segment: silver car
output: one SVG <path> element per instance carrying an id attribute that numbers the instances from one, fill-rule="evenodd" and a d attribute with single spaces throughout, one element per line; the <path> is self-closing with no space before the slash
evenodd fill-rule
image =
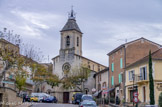
<path id="1" fill-rule="evenodd" d="M 97 107 L 97 105 L 95 101 L 91 100 L 86 100 L 82 101 L 79 105 L 79 107 Z"/>

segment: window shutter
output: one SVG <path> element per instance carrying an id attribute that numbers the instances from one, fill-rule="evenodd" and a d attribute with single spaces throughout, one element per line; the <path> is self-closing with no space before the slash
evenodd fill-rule
<path id="1" fill-rule="evenodd" d="M 121 74 L 119 74 L 119 83 L 121 83 Z"/>
<path id="2" fill-rule="evenodd" d="M 120 74 L 121 81 L 122 83 L 122 79 L 123 77 L 122 78 L 123 75 L 124 74 Z"/>
<path id="3" fill-rule="evenodd" d="M 114 75 L 113 77 L 113 86 L 114 84 Z"/>
<path id="4" fill-rule="evenodd" d="M 114 77 L 113 76 L 111 77 L 112 87 L 114 84 Z"/>
<path id="5" fill-rule="evenodd" d="M 123 68 L 123 63 L 121 62 L 123 62 L 121 57 L 120 59 L 120 68 Z"/>
<path id="6" fill-rule="evenodd" d="M 145 67 L 145 80 L 147 80 L 147 67 Z"/>
<path id="7" fill-rule="evenodd" d="M 114 70 L 114 63 L 112 63 L 112 73 Z"/>
<path id="8" fill-rule="evenodd" d="M 140 79 L 141 81 L 143 77 L 142 72 L 142 68 L 140 68 Z"/>
<path id="9" fill-rule="evenodd" d="M 130 80 L 130 74 L 131 72 L 129 70 L 129 82 Z"/>

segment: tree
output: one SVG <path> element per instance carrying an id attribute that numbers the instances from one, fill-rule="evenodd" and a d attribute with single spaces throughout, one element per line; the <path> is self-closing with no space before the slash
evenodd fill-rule
<path id="1" fill-rule="evenodd" d="M 3 31 L 0 31 L 0 38 L 1 38 L 15 45 L 19 46 L 20 50 L 20 54 L 21 54 L 27 57 L 27 58 L 31 58 L 32 60 L 40 62 L 44 59 L 44 56 L 41 50 L 39 49 L 41 48 L 38 48 L 31 44 L 21 42 L 23 41 L 21 37 L 19 36 L 21 35 L 15 34 L 14 35 L 13 30 L 7 30 L 7 28 L 4 28 Z"/>
<path id="2" fill-rule="evenodd" d="M 63 84 L 63 88 L 67 89 L 71 88 L 69 89 L 79 88 L 81 92 L 82 90 L 83 92 L 83 87 L 84 83 L 83 85 L 82 83 L 87 80 L 90 75 L 90 71 L 91 73 L 90 69 L 85 66 L 82 65 L 82 66 L 78 68 L 78 67 L 73 68 L 71 71 L 64 71 L 65 76 L 64 77 L 61 82 Z M 82 88 L 79 87 L 82 86 Z"/>
<path id="3" fill-rule="evenodd" d="M 19 92 L 21 91 L 23 86 L 25 86 L 26 80 L 28 74 L 26 70 L 25 71 L 24 66 L 28 66 L 27 65 L 26 61 L 24 57 L 19 55 L 16 51 L 13 50 L 15 49 L 9 48 L 11 46 L 8 44 L 6 45 L 5 46 L 0 48 L 0 54 L 1 52 L 0 57 L 1 55 L 3 62 L 4 60 L 4 68 L 2 73 L 3 75 L 4 80 L 5 80 L 5 76 L 6 72 L 12 72 L 14 74 L 15 80 L 15 84 L 19 91 Z"/>
<path id="4" fill-rule="evenodd" d="M 32 65 L 31 63 L 31 66 L 33 74 L 32 80 L 36 83 L 34 84 L 38 86 L 41 85 L 43 84 L 41 83 L 47 82 L 47 84 L 51 85 L 52 89 L 54 86 L 58 86 L 59 82 L 60 84 L 59 77 L 56 75 L 52 74 L 52 72 L 47 70 L 49 70 L 49 69 L 42 65 L 37 63 L 33 63 Z"/>
<path id="5" fill-rule="evenodd" d="M 151 50 L 149 53 L 149 81 L 150 95 L 150 105 L 154 105 L 155 104 L 154 95 L 154 82 L 152 74 L 152 61 Z"/>
<path id="6" fill-rule="evenodd" d="M 159 101 L 158 99 L 159 105 L 159 107 L 162 107 L 162 91 L 159 96 Z"/>

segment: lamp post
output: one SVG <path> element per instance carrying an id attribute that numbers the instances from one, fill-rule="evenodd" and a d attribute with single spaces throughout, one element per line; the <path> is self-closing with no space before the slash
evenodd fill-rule
<path id="1" fill-rule="evenodd" d="M 132 77 L 133 75 L 133 94 L 134 92 L 134 84 L 135 74 L 133 73 Z M 134 101 L 133 102 L 133 107 L 134 105 Z M 134 99 L 134 95 L 133 98 Z"/>

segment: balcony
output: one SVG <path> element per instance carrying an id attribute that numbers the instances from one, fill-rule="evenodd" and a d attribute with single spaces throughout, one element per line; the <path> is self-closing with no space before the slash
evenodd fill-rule
<path id="1" fill-rule="evenodd" d="M 149 82 L 148 77 L 149 76 L 145 75 L 136 74 L 135 77 L 135 81 L 137 84 L 141 84 L 148 83 Z"/>

